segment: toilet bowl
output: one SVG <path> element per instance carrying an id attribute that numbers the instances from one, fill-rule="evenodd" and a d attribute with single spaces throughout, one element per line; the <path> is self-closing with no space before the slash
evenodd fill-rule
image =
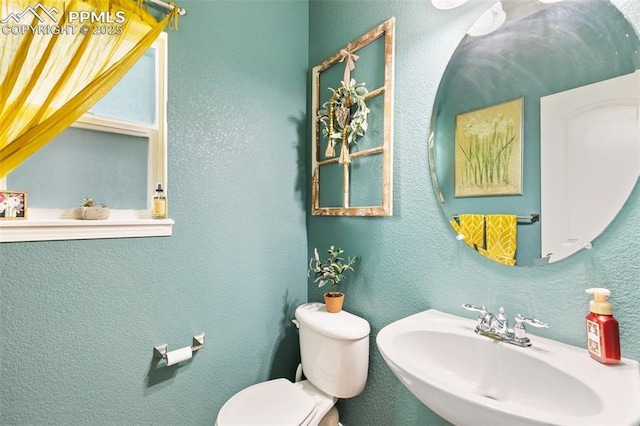
<path id="1" fill-rule="evenodd" d="M 295 426 L 305 426 L 318 425 L 338 399 L 325 394 L 306 380 L 294 383 L 282 378 L 259 383 L 244 389 L 236 394 L 224 404 L 218 415 L 216 425 L 221 426 L 233 425 L 240 426 L 267 425 L 282 426 L 286 425 Z"/>
<path id="2" fill-rule="evenodd" d="M 262 425 L 285 426 L 338 426 L 338 414 L 334 406 L 339 398 L 349 398 L 360 394 L 364 388 L 368 371 L 369 339 L 370 327 L 367 321 L 345 311 L 338 313 L 328 313 L 324 304 L 316 303 L 306 303 L 296 309 L 295 322 L 299 329 L 302 369 L 307 379 L 295 383 L 283 378 L 270 380 L 250 386 L 238 392 L 227 401 L 219 411 L 216 421 L 216 426 L 255 426 Z"/>

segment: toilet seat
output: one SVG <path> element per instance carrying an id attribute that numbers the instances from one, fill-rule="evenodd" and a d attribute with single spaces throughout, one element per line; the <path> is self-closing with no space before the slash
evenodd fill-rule
<path id="1" fill-rule="evenodd" d="M 222 426 L 232 425 L 239 426 L 260 425 L 289 426 L 302 426 L 308 424 L 314 416 L 316 409 L 316 401 L 299 387 L 285 379 L 275 379 L 253 385 L 237 393 L 225 403 L 218 414 L 217 425 Z"/>

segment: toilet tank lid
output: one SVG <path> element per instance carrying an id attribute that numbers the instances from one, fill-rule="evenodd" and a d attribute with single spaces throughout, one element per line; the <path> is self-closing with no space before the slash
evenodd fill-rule
<path id="1" fill-rule="evenodd" d="M 337 313 L 327 313 L 325 304 L 319 303 L 307 303 L 298 307 L 295 312 L 295 316 L 300 324 L 328 337 L 344 340 L 358 340 L 367 337 L 370 332 L 370 325 L 365 319 L 344 311 Z"/>

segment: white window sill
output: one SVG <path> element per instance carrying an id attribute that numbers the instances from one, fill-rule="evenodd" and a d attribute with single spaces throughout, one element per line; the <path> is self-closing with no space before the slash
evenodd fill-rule
<path id="1" fill-rule="evenodd" d="M 151 219 L 148 211 L 118 210 L 110 210 L 110 218 L 103 220 L 81 220 L 73 219 L 70 210 L 28 209 L 28 219 L 14 220 L 0 220 L 0 243 L 13 242 L 64 240 L 120 238 L 141 237 L 172 236 L 173 219 Z"/>

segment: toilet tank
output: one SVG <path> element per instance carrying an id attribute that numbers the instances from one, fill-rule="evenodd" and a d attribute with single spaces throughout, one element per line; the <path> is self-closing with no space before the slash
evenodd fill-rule
<path id="1" fill-rule="evenodd" d="M 323 303 L 307 303 L 298 307 L 294 313 L 299 325 L 300 351 L 304 375 L 315 386 L 329 395 L 340 398 L 349 398 L 360 394 L 364 388 L 368 373 L 370 327 L 368 322 L 362 318 L 344 311 L 337 313 L 328 313 Z"/>

